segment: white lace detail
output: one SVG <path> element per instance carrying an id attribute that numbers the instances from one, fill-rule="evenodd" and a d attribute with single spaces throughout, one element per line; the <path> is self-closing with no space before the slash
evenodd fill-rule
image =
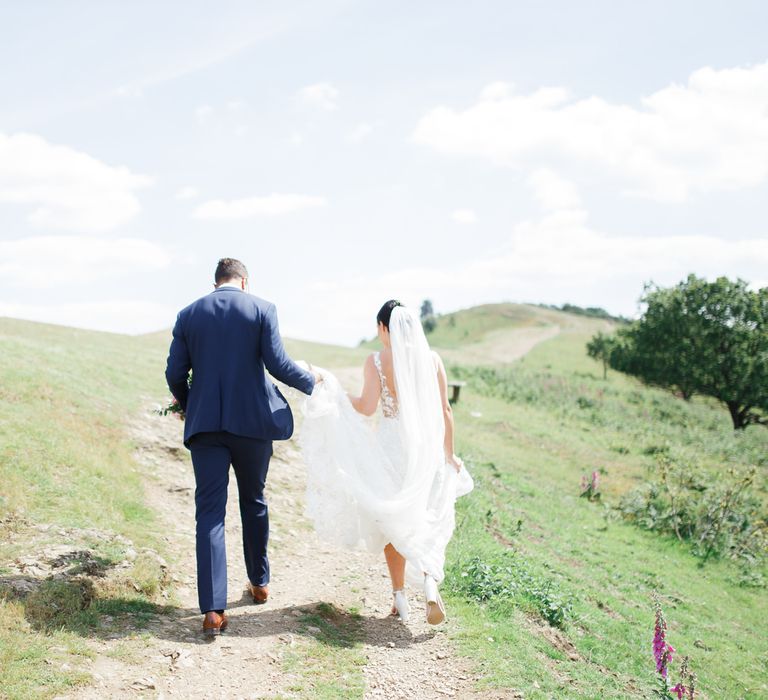
<path id="1" fill-rule="evenodd" d="M 374 352 L 374 363 L 378 372 L 381 384 L 381 406 L 384 417 L 391 418 L 397 417 L 398 411 L 397 399 L 393 396 L 388 387 L 386 382 L 386 378 L 383 372 L 380 356 L 380 352 Z"/>

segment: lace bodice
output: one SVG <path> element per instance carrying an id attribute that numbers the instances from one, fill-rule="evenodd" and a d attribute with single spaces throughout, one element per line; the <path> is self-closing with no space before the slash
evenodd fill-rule
<path id="1" fill-rule="evenodd" d="M 398 411 L 397 399 L 390 391 L 387 385 L 385 376 L 383 372 L 381 363 L 380 352 L 374 352 L 374 361 L 381 383 L 381 400 L 382 412 L 385 417 L 392 418 L 397 417 Z"/>

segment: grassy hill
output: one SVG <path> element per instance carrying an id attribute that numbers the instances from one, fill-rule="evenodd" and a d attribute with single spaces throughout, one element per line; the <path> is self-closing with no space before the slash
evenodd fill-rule
<path id="1" fill-rule="evenodd" d="M 594 331 L 609 326 L 609 322 L 533 306 L 501 304 L 468 309 L 441 317 L 430 339 L 446 358 L 451 376 L 468 381 L 456 410 L 458 446 L 476 480 L 476 490 L 458 503 L 456 534 L 448 552 L 446 595 L 461 651 L 475 661 L 487 687 L 520 689 L 527 698 L 649 697 L 654 680 L 652 591 L 659 592 L 669 623 L 669 639 L 681 655 L 689 654 L 704 698 L 768 698 L 768 644 L 763 629 L 768 610 L 764 563 L 751 566 L 724 556 L 697 557 L 690 540 L 651 531 L 623 517 L 627 497 L 658 478 L 660 462 L 681 465 L 702 480 L 701 498 L 752 466 L 758 470 L 751 492 L 765 514 L 768 431 L 757 426 L 735 435 L 724 410 L 705 400 L 686 402 L 612 372 L 604 382 L 600 367 L 585 356 L 584 344 Z M 91 654 L 78 631 L 113 618 L 163 613 L 157 593 L 162 572 L 153 564 L 152 551 L 166 555 L 153 529 L 154 515 L 144 502 L 128 423 L 137 412 L 167 396 L 162 377 L 168 334 L 128 337 L 0 319 L 0 612 L 6 624 L 0 630 L 0 676 L 10 697 L 48 697 L 84 680 L 70 660 Z M 78 589 L 46 590 L 25 599 L 17 596 L 8 563 L 57 538 L 79 538 L 105 567 L 123 559 L 129 546 L 141 552 L 136 563 L 115 584 L 84 601 Z M 288 340 L 290 353 L 331 368 L 360 367 L 369 347 L 347 349 Z M 595 471 L 599 473 L 601 497 L 595 502 L 580 497 L 580 478 Z M 70 599 L 75 622 L 67 624 L 49 606 Z"/>
<path id="2" fill-rule="evenodd" d="M 768 613 L 765 561 L 751 566 L 723 557 L 695 557 L 691 541 L 646 530 L 621 517 L 637 490 L 658 483 L 659 464 L 677 464 L 709 492 L 722 488 L 752 467 L 758 470 L 749 496 L 757 502 L 752 518 L 765 518 L 768 495 L 768 431 L 758 427 L 734 434 L 725 409 L 704 398 L 687 402 L 613 372 L 604 381 L 598 364 L 586 357 L 584 344 L 598 330 L 611 329 L 612 322 L 529 305 L 498 304 L 473 308 L 439 317 L 429 342 L 446 358 L 450 376 L 468 381 L 456 410 L 458 445 L 476 479 L 477 489 L 458 504 L 458 529 L 449 549 L 448 589 L 451 609 L 461 617 L 460 644 L 482 667 L 487 687 L 521 688 L 529 698 L 649 697 L 654 682 L 652 593 L 659 593 L 670 624 L 670 637 L 680 656 L 689 654 L 704 698 L 768 698 L 766 642 L 762 621 Z M 580 497 L 581 478 L 598 471 L 601 499 L 593 503 Z"/>
<path id="3" fill-rule="evenodd" d="M 164 396 L 163 377 L 157 370 L 166 342 L 159 337 L 135 338 L 0 318 L 0 614 L 5 622 L 0 629 L 1 692 L 9 697 L 46 697 L 84 680 L 76 660 L 92 655 L 79 633 L 96 625 L 102 615 L 148 613 L 156 609 L 152 600 L 163 574 L 152 554 L 159 549 L 154 513 L 144 503 L 141 479 L 133 459 L 133 447 L 127 424 L 147 401 Z M 140 553 L 123 578 L 98 592 L 86 589 L 78 579 L 45 582 L 26 597 L 16 595 L 25 585 L 26 577 L 11 573 L 10 563 L 21 562 L 23 570 L 39 575 L 41 552 L 48 551 L 55 557 L 56 547 L 73 545 L 82 555 L 72 568 L 91 567 L 106 571 L 124 559 L 129 548 Z"/>
<path id="4" fill-rule="evenodd" d="M 130 425 L 140 411 L 168 400 L 163 374 L 170 332 L 134 337 L 0 318 L 0 618 L 0 697 L 49 697 L 88 678 L 76 668 L 93 653 L 83 641 L 83 636 L 109 633 L 109 624 L 161 612 L 163 600 L 158 596 L 165 574 L 158 561 L 172 557 L 158 532 L 155 514 L 145 503 L 141 475 L 133 455 L 135 444 Z M 366 352 L 298 341 L 287 341 L 290 352 L 330 367 L 361 362 Z M 33 580 L 46 560 L 56 556 L 59 547 L 68 556 L 77 555 L 69 579 L 44 584 L 28 596 L 19 596 L 29 581 L 17 573 L 19 561 Z M 77 572 L 88 569 L 114 573 L 132 552 L 139 552 L 132 565 L 96 590 L 84 589 Z"/>
<path id="5" fill-rule="evenodd" d="M 430 344 L 449 362 L 479 365 L 509 364 L 522 357 L 538 344 L 561 334 L 582 336 L 590 336 L 598 330 L 606 330 L 613 326 L 612 322 L 564 312 L 535 305 L 502 303 L 477 306 L 436 317 L 436 326 L 428 337 Z M 378 339 L 373 339 L 361 345 L 369 349 L 379 347 Z"/>
<path id="6" fill-rule="evenodd" d="M 764 620 L 768 611 L 764 564 L 753 571 L 723 557 L 704 561 L 693 554 L 690 542 L 644 530 L 620 518 L 621 498 L 650 481 L 661 457 L 683 464 L 688 471 L 710 475 L 709 488 L 719 488 L 731 469 L 741 472 L 753 465 L 759 470 L 753 495 L 765 505 L 768 464 L 768 431 L 758 427 L 735 435 L 725 410 L 707 401 L 686 402 L 611 372 L 605 382 L 597 365 L 583 353 L 589 334 L 578 330 L 546 340 L 509 368 L 453 366 L 452 373 L 469 381 L 457 410 L 459 445 L 475 476 L 478 488 L 458 506 L 460 527 L 450 549 L 452 605 L 460 610 L 465 624 L 461 637 L 464 650 L 482 662 L 490 686 L 539 687 L 525 697 L 648 697 L 654 676 L 651 643 L 653 631 L 652 591 L 660 593 L 670 624 L 670 637 L 680 656 L 689 655 L 706 698 L 768 698 Z M 599 503 L 580 498 L 580 478 L 598 470 L 602 493 Z M 562 612 L 566 618 L 562 637 L 537 621 Z"/>

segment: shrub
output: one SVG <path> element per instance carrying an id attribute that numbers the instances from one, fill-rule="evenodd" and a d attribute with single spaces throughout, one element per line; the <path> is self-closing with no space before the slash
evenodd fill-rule
<path id="1" fill-rule="evenodd" d="M 477 556 L 463 562 L 456 563 L 451 570 L 451 575 L 446 579 L 449 589 L 472 601 L 497 606 L 511 603 L 520 604 L 538 614 L 553 626 L 563 628 L 572 613 L 572 603 L 569 595 L 563 592 L 557 582 L 552 578 L 533 573 L 526 562 L 513 552 L 506 552 L 491 561 L 486 561 Z"/>
<path id="2" fill-rule="evenodd" d="M 755 467 L 742 472 L 732 468 L 718 477 L 709 474 L 690 463 L 674 459 L 664 452 L 657 455 L 657 462 L 649 482 L 625 494 L 618 507 L 625 518 L 648 530 L 675 535 L 679 540 L 691 542 L 693 553 L 705 560 L 713 556 L 732 557 L 747 565 L 755 565 L 764 561 L 768 539 L 768 521 L 759 500 L 752 494 L 756 471 Z"/>

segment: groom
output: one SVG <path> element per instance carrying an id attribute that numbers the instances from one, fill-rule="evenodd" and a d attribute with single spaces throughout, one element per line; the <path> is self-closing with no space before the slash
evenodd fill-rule
<path id="1" fill-rule="evenodd" d="M 270 572 L 267 554 L 268 532 L 268 512 L 264 491 L 273 440 L 289 439 L 294 429 L 290 407 L 278 390 L 265 376 L 265 367 L 273 377 L 309 395 L 320 376 L 300 367 L 288 357 L 280 337 L 275 305 L 247 293 L 248 271 L 241 261 L 225 257 L 218 262 L 213 292 L 189 305 L 178 314 L 166 368 L 167 385 L 185 413 L 184 444 L 190 449 L 196 482 L 196 547 L 199 606 L 204 615 L 203 632 L 214 637 L 226 628 L 227 575 L 224 525 L 230 464 L 234 469 L 238 485 L 244 552 L 249 591 L 257 605 L 267 601 Z"/>

